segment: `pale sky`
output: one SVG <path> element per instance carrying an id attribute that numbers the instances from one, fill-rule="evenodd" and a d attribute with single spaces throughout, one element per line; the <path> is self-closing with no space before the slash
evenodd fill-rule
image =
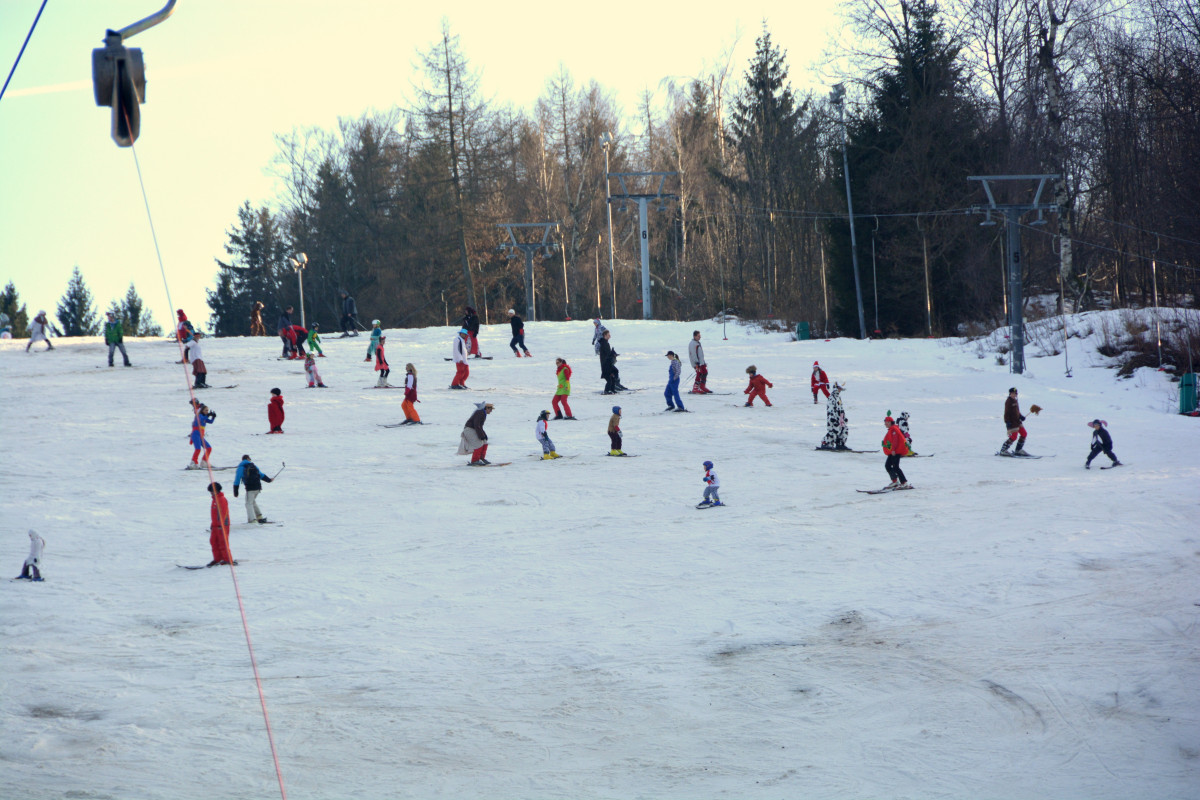
<path id="1" fill-rule="evenodd" d="M 204 289 L 211 288 L 237 208 L 245 201 L 274 206 L 276 188 L 267 168 L 275 151 L 273 135 L 309 125 L 332 130 L 339 118 L 404 103 L 417 76 L 416 58 L 438 38 L 444 16 L 480 79 L 483 95 L 529 110 L 561 63 L 580 86 L 593 79 L 612 91 L 628 119 L 645 88 L 659 91 L 662 78 L 686 79 L 704 72 L 733 47 L 732 73 L 739 85 L 765 18 L 775 43 L 786 51 L 794 90 L 826 93 L 828 82 L 812 71 L 842 26 L 833 0 L 599 4 L 399 3 L 386 0 L 180 0 L 171 18 L 126 42 L 143 50 L 148 80 L 137 151 L 174 304 L 195 320 L 208 320 Z M 123 27 L 161 9 L 167 0 L 50 0 L 0 106 L 0 286 L 12 280 L 31 314 L 43 308 L 52 316 L 77 264 L 101 311 L 133 282 L 161 326 L 175 319 L 159 270 L 132 154 L 110 140 L 110 110 L 95 106 L 91 86 L 91 49 L 101 46 L 105 29 Z M 0 69 L 7 75 L 40 5 L 40 0 L 0 0 Z"/>

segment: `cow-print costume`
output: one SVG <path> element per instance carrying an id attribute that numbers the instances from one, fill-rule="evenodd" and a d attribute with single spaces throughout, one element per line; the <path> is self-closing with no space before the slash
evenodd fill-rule
<path id="1" fill-rule="evenodd" d="M 830 395 L 827 405 L 827 433 L 821 445 L 821 449 L 847 449 L 848 427 L 848 420 L 845 414 L 841 397 L 842 387 L 834 382 L 830 387 Z"/>
<path id="2" fill-rule="evenodd" d="M 896 422 L 907 442 L 909 451 L 909 455 L 915 455 L 912 446 L 912 437 L 909 431 L 909 413 L 905 411 L 900 413 L 896 418 Z"/>

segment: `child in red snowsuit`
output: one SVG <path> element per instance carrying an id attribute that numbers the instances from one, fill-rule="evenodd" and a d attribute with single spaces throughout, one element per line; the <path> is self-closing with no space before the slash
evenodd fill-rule
<path id="1" fill-rule="evenodd" d="M 210 543 L 213 559 L 207 566 L 212 566 L 232 563 L 233 559 L 229 549 L 230 518 L 227 500 L 221 491 L 221 483 L 212 483 L 207 487 L 212 497 L 211 510 Z"/>
<path id="2" fill-rule="evenodd" d="M 272 396 L 268 405 L 268 414 L 270 429 L 268 433 L 276 433 L 280 434 L 284 433 L 282 426 L 285 417 L 285 413 L 283 408 L 284 402 L 281 394 L 281 390 L 274 387 L 271 391 Z"/>
<path id="3" fill-rule="evenodd" d="M 755 399 L 761 397 L 765 405 L 769 407 L 772 405 L 766 394 L 766 387 L 773 388 L 773 384 L 768 381 L 765 377 L 758 375 L 755 366 L 753 364 L 745 370 L 750 375 L 749 384 L 743 392 L 749 395 L 748 401 L 744 404 L 747 407 L 752 407 Z"/>

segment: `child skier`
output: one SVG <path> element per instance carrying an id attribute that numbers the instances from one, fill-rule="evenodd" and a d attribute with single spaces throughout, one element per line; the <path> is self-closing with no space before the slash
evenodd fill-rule
<path id="1" fill-rule="evenodd" d="M 882 442 L 882 449 L 886 456 L 885 468 L 892 482 L 885 488 L 890 490 L 912 488 L 907 482 L 906 478 L 899 465 L 901 458 L 907 454 L 908 450 L 906 441 L 895 421 L 889 414 L 884 421 L 887 431 Z"/>
<path id="2" fill-rule="evenodd" d="M 845 389 L 841 385 L 833 384 L 827 406 L 827 433 L 818 449 L 829 450 L 847 450 L 848 426 L 848 419 L 845 414 L 840 393 Z"/>
<path id="3" fill-rule="evenodd" d="M 28 533 L 31 542 L 30 555 L 26 558 L 21 573 L 17 579 L 25 579 L 38 582 L 43 581 L 40 571 L 40 562 L 46 541 L 31 528 Z"/>
<path id="4" fill-rule="evenodd" d="M 743 405 L 747 407 L 752 407 L 755 399 L 761 397 L 765 405 L 769 407 L 772 405 L 766 394 L 766 387 L 773 388 L 773 384 L 768 381 L 765 377 L 757 374 L 756 366 L 752 365 L 745 370 L 750 377 L 748 386 L 743 392 L 749 395 L 748 401 Z"/>
<path id="5" fill-rule="evenodd" d="M 366 356 L 364 361 L 370 362 L 375 356 L 377 348 L 383 336 L 380 320 L 376 319 L 372 321 L 372 328 Z"/>
<path id="6" fill-rule="evenodd" d="M 621 406 L 612 406 L 612 415 L 608 424 L 607 431 L 610 438 L 610 456 L 623 456 L 622 443 L 623 439 L 620 427 L 621 413 Z"/>
<path id="7" fill-rule="evenodd" d="M 1093 435 L 1090 452 L 1085 463 L 1085 468 L 1090 469 L 1091 462 L 1102 452 L 1112 461 L 1112 466 L 1121 466 L 1122 464 L 1113 452 L 1111 435 L 1105 430 L 1107 422 L 1099 419 L 1094 419 L 1089 425 L 1093 430 Z"/>
<path id="8" fill-rule="evenodd" d="M 310 352 L 315 352 L 318 357 L 325 357 L 323 350 L 320 345 L 319 327 L 319 323 L 313 322 L 310 328 L 307 339 Z"/>
<path id="9" fill-rule="evenodd" d="M 705 470 L 705 474 L 702 480 L 706 485 L 704 490 L 703 499 L 696 507 L 701 508 L 712 506 L 719 506 L 723 505 L 719 498 L 718 490 L 720 485 L 719 480 L 713 468 L 713 462 L 706 461 L 702 463 Z"/>
<path id="10" fill-rule="evenodd" d="M 565 360 L 561 357 L 555 359 L 556 367 L 557 387 L 552 400 L 552 405 L 555 414 L 554 419 L 559 420 L 565 419 L 570 420 L 575 420 L 569 405 L 568 399 L 571 390 L 570 381 L 572 370 Z M 566 412 L 564 417 L 563 410 Z"/>
<path id="11" fill-rule="evenodd" d="M 674 351 L 669 351 L 665 354 L 669 361 L 668 381 L 664 393 L 667 405 L 666 411 L 682 412 L 686 411 L 683 405 L 679 390 L 682 368 L 682 363 Z"/>
<path id="12" fill-rule="evenodd" d="M 212 498 L 210 513 L 210 546 L 212 551 L 213 559 L 207 566 L 236 564 L 232 557 L 229 547 L 230 521 L 228 503 L 221 491 L 222 487 L 220 483 L 209 483 L 208 490 Z"/>
<path id="13" fill-rule="evenodd" d="M 245 483 L 246 493 L 245 503 L 247 516 L 247 523 L 256 523 L 265 524 L 269 521 L 263 516 L 255 500 L 262 489 L 262 481 L 269 483 L 274 479 L 264 476 L 246 453 L 237 467 L 233 492 L 235 498 L 238 497 L 240 483 Z"/>
<path id="14" fill-rule="evenodd" d="M 818 362 L 814 360 L 812 376 L 810 381 L 814 404 L 818 403 L 818 392 L 823 392 L 828 399 L 830 395 L 829 381 L 826 373 L 820 367 Z"/>
<path id="15" fill-rule="evenodd" d="M 912 437 L 909 428 L 909 412 L 901 412 L 896 419 L 896 423 L 906 440 L 908 452 L 904 455 L 909 456 L 917 456 L 912 447 Z M 891 412 L 889 409 L 888 416 L 891 416 Z"/>
<path id="16" fill-rule="evenodd" d="M 327 388 L 323 383 L 316 366 L 314 354 L 310 351 L 305 354 L 305 370 L 307 378 L 307 388 Z"/>
<path id="17" fill-rule="evenodd" d="M 284 402 L 280 388 L 274 388 L 270 390 L 272 396 L 268 404 L 268 416 L 270 429 L 267 433 L 276 434 L 280 434 L 284 433 L 282 426 L 285 416 L 284 407 Z"/>
<path id="18" fill-rule="evenodd" d="M 405 367 L 406 372 L 405 376 L 404 397 L 402 406 L 406 419 L 402 424 L 422 424 L 413 404 L 419 402 L 417 395 L 417 372 L 413 363 L 407 363 Z"/>
<path id="19" fill-rule="evenodd" d="M 554 444 L 548 435 L 548 423 L 551 411 L 543 410 L 539 415 L 535 430 L 535 435 L 537 440 L 541 445 L 543 449 L 543 460 L 550 460 L 562 457 L 557 452 Z"/>
<path id="20" fill-rule="evenodd" d="M 389 388 L 387 381 L 388 376 L 390 373 L 390 367 L 386 359 L 385 352 L 385 346 L 386 336 L 380 336 L 375 351 L 375 355 L 376 363 L 374 369 L 379 372 L 376 388 Z"/>
<path id="21" fill-rule="evenodd" d="M 217 414 L 195 398 L 190 401 L 193 414 L 191 432 L 188 437 L 194 448 L 194 453 L 190 462 L 186 469 L 200 469 L 202 466 L 200 462 L 202 448 L 204 452 L 203 461 L 208 463 L 212 448 L 205 438 L 206 425 L 214 423 Z"/>
<path id="22" fill-rule="evenodd" d="M 206 382 L 207 371 L 203 359 L 199 340 L 203 335 L 201 331 L 196 331 L 184 347 L 185 353 L 185 362 L 191 362 L 194 379 L 194 389 L 209 388 Z"/>

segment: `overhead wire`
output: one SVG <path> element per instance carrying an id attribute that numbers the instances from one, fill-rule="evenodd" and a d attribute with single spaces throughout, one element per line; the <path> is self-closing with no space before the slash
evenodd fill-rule
<path id="1" fill-rule="evenodd" d="M 29 31 L 26 36 L 24 41 L 0 92 L 0 99 L 2 99 L 9 84 L 32 36 L 48 0 L 42 0 L 41 4 Z"/>

